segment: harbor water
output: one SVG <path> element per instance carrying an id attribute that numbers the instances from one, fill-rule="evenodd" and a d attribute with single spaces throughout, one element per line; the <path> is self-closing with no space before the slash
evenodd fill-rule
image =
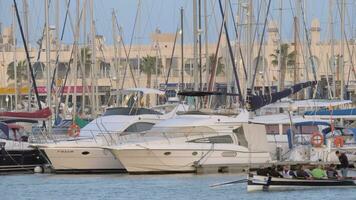
<path id="1" fill-rule="evenodd" d="M 0 182 L 1 200 L 49 200 L 47 199 L 56 200 L 73 199 L 77 200 L 100 199 L 123 199 L 127 200 L 144 199 L 177 199 L 181 200 L 192 199 L 210 199 L 214 200 L 221 199 L 235 199 L 282 200 L 286 199 L 293 200 L 319 199 L 328 200 L 356 200 L 356 188 L 331 189 L 283 191 L 279 192 L 261 192 L 247 193 L 246 188 L 246 183 L 235 184 L 213 188 L 208 186 L 217 183 L 236 180 L 245 178 L 245 175 L 233 174 L 199 175 L 191 174 L 161 175 L 134 175 L 118 174 L 96 175 L 66 175 L 44 174 L 29 174 L 27 175 L 6 175 L 0 176 Z"/>

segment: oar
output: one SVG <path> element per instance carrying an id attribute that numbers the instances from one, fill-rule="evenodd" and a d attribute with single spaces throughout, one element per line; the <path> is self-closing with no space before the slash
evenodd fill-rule
<path id="1" fill-rule="evenodd" d="M 231 181 L 227 182 L 219 183 L 208 186 L 211 187 L 217 187 L 225 185 L 235 184 L 240 183 L 244 183 L 248 181 L 248 179 L 241 179 L 239 180 Z"/>

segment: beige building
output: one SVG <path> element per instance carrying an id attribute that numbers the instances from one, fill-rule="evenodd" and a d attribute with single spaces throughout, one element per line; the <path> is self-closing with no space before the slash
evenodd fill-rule
<path id="1" fill-rule="evenodd" d="M 181 83 L 181 50 L 179 33 L 172 60 L 171 60 L 175 37 L 175 34 L 157 32 L 151 35 L 151 43 L 146 45 L 134 45 L 130 48 L 127 44 L 124 49 L 119 37 L 117 41 L 118 45 L 115 52 L 115 46 L 105 44 L 102 36 L 96 36 L 96 55 L 95 76 L 86 71 L 87 77 L 83 82 L 83 69 L 89 70 L 91 61 L 87 61 L 88 68 L 82 67 L 82 70 L 78 70 L 78 78 L 74 79 L 73 69 L 68 77 L 67 86 L 93 85 L 98 84 L 100 93 L 104 94 L 113 89 L 133 87 L 135 82 L 137 87 L 147 87 L 147 74 L 140 71 L 144 57 L 149 56 L 157 57 L 163 67 L 158 66 L 157 71 L 161 73 L 157 74 L 155 68 L 151 77 L 151 87 L 164 87 L 168 72 L 171 65 L 170 75 L 168 79 L 171 87 L 175 87 L 175 83 Z M 288 45 L 288 54 L 296 50 L 295 63 L 287 66 L 285 72 L 285 86 L 291 85 L 295 82 L 301 82 L 314 79 L 313 66 L 309 55 L 311 54 L 316 71 L 317 78 L 323 86 L 328 94 L 327 89 L 333 90 L 334 84 L 333 77 L 338 87 L 340 80 L 344 78 L 345 84 L 349 83 L 348 91 L 355 93 L 356 77 L 351 61 L 355 62 L 356 54 L 351 59 L 349 52 L 354 50 L 356 46 L 356 39 L 350 39 L 345 43 L 343 60 L 344 64 L 344 75 L 341 74 L 340 41 L 335 41 L 333 46 L 330 41 L 320 41 L 321 28 L 318 20 L 313 20 L 309 30 L 310 42 L 310 50 L 307 46 L 305 41 L 297 36 L 295 41 L 285 41 Z M 278 65 L 274 64 L 272 55 L 278 48 L 278 27 L 272 22 L 268 27 L 265 41 L 262 46 L 255 84 L 257 88 L 277 87 L 281 77 Z M 15 57 L 11 28 L 5 28 L 0 36 L 0 75 L 4 78 L 0 80 L 1 95 L 11 95 L 6 93 L 8 88 L 14 87 L 14 80 L 9 78 L 8 71 L 16 56 L 18 62 L 25 59 L 25 53 L 23 48 L 17 48 Z M 235 81 L 232 75 L 231 60 L 227 51 L 226 40 L 224 37 L 218 54 L 223 65 L 216 79 L 217 83 L 233 85 Z M 31 61 L 36 73 L 36 77 L 39 86 L 45 87 L 47 78 L 47 68 L 45 62 L 45 48 L 41 48 L 41 56 L 37 63 L 38 49 L 32 46 L 30 53 Z M 194 83 L 193 68 L 193 44 L 185 44 L 184 48 L 184 83 Z M 57 82 L 63 82 L 73 46 L 69 44 L 62 44 L 59 51 L 59 64 Z M 245 77 L 241 57 L 237 53 L 240 46 L 243 53 L 247 52 L 247 46 L 243 43 L 232 42 L 235 52 L 235 61 L 242 87 L 245 88 Z M 202 81 L 206 84 L 211 72 L 205 66 L 207 56 L 216 53 L 216 44 L 209 44 L 207 48 L 209 52 L 205 52 L 205 47 L 203 42 L 202 55 Z M 55 37 L 51 36 L 51 70 L 53 70 L 56 62 L 56 46 Z M 252 68 L 256 66 L 259 47 L 258 42 L 253 45 L 252 58 Z M 21 86 L 28 86 L 28 81 L 23 80 Z M 18 46 L 22 46 L 19 37 L 17 39 Z M 333 47 L 334 57 L 331 56 Z M 83 44 L 79 48 L 84 49 Z"/>

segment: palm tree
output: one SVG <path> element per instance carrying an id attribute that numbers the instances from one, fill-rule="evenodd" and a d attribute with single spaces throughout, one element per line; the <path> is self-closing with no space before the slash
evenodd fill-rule
<path id="1" fill-rule="evenodd" d="M 27 65 L 25 60 L 23 60 L 18 62 L 16 67 L 17 73 L 17 81 L 20 82 L 23 80 L 27 80 L 28 79 L 27 72 Z M 8 65 L 7 70 L 8 80 L 14 80 L 15 78 L 14 62 L 12 62 Z"/>
<path id="2" fill-rule="evenodd" d="M 80 54 L 78 60 L 78 66 L 82 66 L 80 64 L 81 62 L 84 67 L 85 67 L 85 76 L 83 77 L 89 77 L 91 70 L 91 59 L 92 54 L 91 53 L 91 49 L 87 47 L 85 47 L 80 49 Z M 83 72 L 82 69 L 81 72 Z"/>
<path id="3" fill-rule="evenodd" d="M 221 74 L 225 74 L 224 68 L 225 70 L 225 66 L 222 62 L 222 57 L 218 57 L 217 60 L 218 64 L 217 62 L 216 76 L 217 76 Z M 211 66 L 209 70 L 209 75 L 211 72 L 212 66 L 216 65 L 215 64 L 215 54 L 211 54 L 209 57 L 210 65 Z M 204 64 L 203 68 L 203 72 L 204 71 L 208 70 L 206 68 L 206 64 Z"/>
<path id="4" fill-rule="evenodd" d="M 289 46 L 288 44 L 281 44 L 281 47 L 275 50 L 275 53 L 270 55 L 273 59 L 272 61 L 272 65 L 277 66 L 279 61 L 278 59 L 281 49 L 281 67 L 280 71 L 281 75 L 281 79 L 279 85 L 280 90 L 284 89 L 284 85 L 285 77 L 287 66 L 295 66 L 296 62 L 296 52 L 294 51 L 290 52 L 290 53 L 288 52 Z"/>
<path id="5" fill-rule="evenodd" d="M 151 56 L 147 55 L 145 58 L 144 56 L 140 64 L 140 72 L 141 72 L 145 73 L 147 77 L 146 82 L 146 87 L 149 88 L 151 87 L 151 83 L 152 75 L 156 73 L 156 59 L 157 61 L 156 57 Z M 159 64 L 158 62 L 157 65 L 157 73 L 160 74 L 162 64 L 159 59 Z M 148 106 L 150 101 L 149 98 L 149 96 L 147 96 L 146 101 L 146 105 Z"/>
<path id="6" fill-rule="evenodd" d="M 28 79 L 27 68 L 27 62 L 24 60 L 18 62 L 16 67 L 17 81 L 15 81 L 15 89 L 19 83 L 20 84 L 19 87 L 22 88 L 22 81 Z M 13 80 L 15 79 L 15 75 L 14 62 L 12 62 L 8 65 L 7 70 L 8 80 Z M 18 95 L 18 91 L 17 90 L 15 95 Z M 20 96 L 20 102 L 21 100 L 21 94 Z"/>

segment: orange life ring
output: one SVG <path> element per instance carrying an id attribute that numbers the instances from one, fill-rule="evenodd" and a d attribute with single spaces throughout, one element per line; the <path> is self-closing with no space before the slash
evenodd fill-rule
<path id="1" fill-rule="evenodd" d="M 344 143 L 344 138 L 341 136 L 336 136 L 334 139 L 334 145 L 337 147 L 343 147 Z"/>
<path id="2" fill-rule="evenodd" d="M 72 137 L 76 137 L 79 136 L 80 132 L 80 128 L 77 124 L 73 123 L 73 125 L 72 123 L 68 129 L 68 133 L 67 131 L 68 136 Z"/>
<path id="3" fill-rule="evenodd" d="M 322 134 L 318 132 L 314 132 L 312 135 L 311 140 L 311 144 L 315 147 L 321 147 L 324 141 L 323 135 Z"/>

